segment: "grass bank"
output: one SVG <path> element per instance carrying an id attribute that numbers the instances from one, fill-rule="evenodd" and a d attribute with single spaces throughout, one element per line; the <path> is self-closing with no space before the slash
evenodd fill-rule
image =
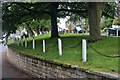
<path id="1" fill-rule="evenodd" d="M 32 38 L 29 38 L 28 47 L 26 48 L 23 46 L 17 46 L 17 44 L 9 44 L 9 47 L 16 49 L 17 51 L 21 51 L 24 55 L 25 54 L 35 57 L 39 58 L 43 58 L 51 60 L 65 64 L 69 64 L 79 66 L 81 68 L 93 71 L 98 71 L 114 73 L 118 73 L 119 70 L 118 61 L 120 59 L 116 58 L 112 58 L 103 56 L 94 51 L 90 46 L 91 45 L 98 51 L 105 55 L 112 56 L 118 56 L 118 51 L 119 53 L 118 46 L 118 38 L 116 37 L 102 37 L 102 40 L 99 41 L 94 43 L 88 43 L 87 48 L 87 62 L 85 63 L 82 62 L 82 59 L 81 54 L 82 56 L 81 44 L 80 44 L 83 38 L 86 39 L 88 39 L 88 36 L 86 35 L 73 34 L 69 34 L 61 35 L 61 37 L 63 45 L 62 44 L 63 50 L 63 56 L 60 57 L 58 54 L 58 49 L 57 38 L 55 38 L 49 39 L 50 35 L 48 33 L 47 35 L 43 35 L 35 37 L 35 43 L 36 43 L 34 51 L 32 48 Z M 42 40 L 45 39 L 46 41 L 46 48 L 47 52 L 45 53 L 42 52 Z"/>

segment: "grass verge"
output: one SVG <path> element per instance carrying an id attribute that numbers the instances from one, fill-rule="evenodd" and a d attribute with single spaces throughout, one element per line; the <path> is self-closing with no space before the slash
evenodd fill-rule
<path id="1" fill-rule="evenodd" d="M 116 37 L 102 37 L 102 40 L 99 41 L 94 43 L 88 43 L 87 46 L 87 62 L 85 63 L 82 62 L 82 55 L 81 44 L 77 46 L 76 45 L 80 43 L 81 43 L 82 39 L 88 39 L 88 35 L 70 34 L 61 35 L 61 37 L 63 45 L 62 44 L 63 50 L 63 56 L 60 57 L 58 54 L 58 49 L 57 38 L 51 38 L 53 39 L 48 38 L 51 36 L 48 34 L 46 35 L 44 35 L 35 37 L 35 43 L 36 43 L 34 51 L 32 48 L 32 38 L 29 38 L 28 41 L 28 47 L 26 48 L 23 46 L 17 46 L 17 44 L 15 43 L 9 44 L 9 47 L 28 55 L 39 58 L 44 58 L 50 60 L 54 60 L 52 61 L 59 62 L 65 64 L 75 65 L 80 67 L 81 68 L 86 69 L 92 71 L 97 71 L 113 73 L 118 73 L 119 68 L 118 63 L 119 58 L 112 58 L 106 57 L 96 53 L 93 49 L 91 49 L 89 45 L 91 45 L 98 51 L 105 55 L 112 56 L 117 56 L 119 51 L 118 48 L 118 38 Z M 46 48 L 47 52 L 45 53 L 42 52 L 42 40 L 45 39 L 46 41 Z"/>

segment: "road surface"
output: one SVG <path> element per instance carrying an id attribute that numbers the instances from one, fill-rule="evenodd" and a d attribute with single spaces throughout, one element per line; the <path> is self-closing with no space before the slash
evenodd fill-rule
<path id="1" fill-rule="evenodd" d="M 3 78 L 3 79 L 4 80 L 4 78 L 29 78 L 29 76 L 17 69 L 10 64 L 8 60 L 6 54 L 7 56 L 7 46 L 5 46 L 2 44 L 0 44 L 0 79 Z"/>

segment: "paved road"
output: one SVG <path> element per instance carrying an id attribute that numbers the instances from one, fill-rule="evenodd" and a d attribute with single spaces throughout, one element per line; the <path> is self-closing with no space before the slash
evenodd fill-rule
<path id="1" fill-rule="evenodd" d="M 18 70 L 11 65 L 7 59 L 7 55 L 6 57 L 7 51 L 7 46 L 5 46 L 1 44 L 0 45 L 0 79 L 3 78 L 29 78 L 29 76 L 19 70 Z"/>

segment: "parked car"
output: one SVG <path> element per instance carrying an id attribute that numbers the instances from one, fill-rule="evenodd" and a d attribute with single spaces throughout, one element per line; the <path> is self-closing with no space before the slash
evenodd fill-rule
<path id="1" fill-rule="evenodd" d="M 112 27 L 110 28 L 108 28 L 108 35 L 112 35 L 111 34 L 116 36 L 117 35 L 117 31 L 118 29 L 118 34 L 120 37 L 120 27 L 117 25 L 112 25 Z"/>
<path id="2" fill-rule="evenodd" d="M 84 28 L 79 27 L 75 27 L 73 30 L 74 33 L 85 33 L 85 32 Z"/>

